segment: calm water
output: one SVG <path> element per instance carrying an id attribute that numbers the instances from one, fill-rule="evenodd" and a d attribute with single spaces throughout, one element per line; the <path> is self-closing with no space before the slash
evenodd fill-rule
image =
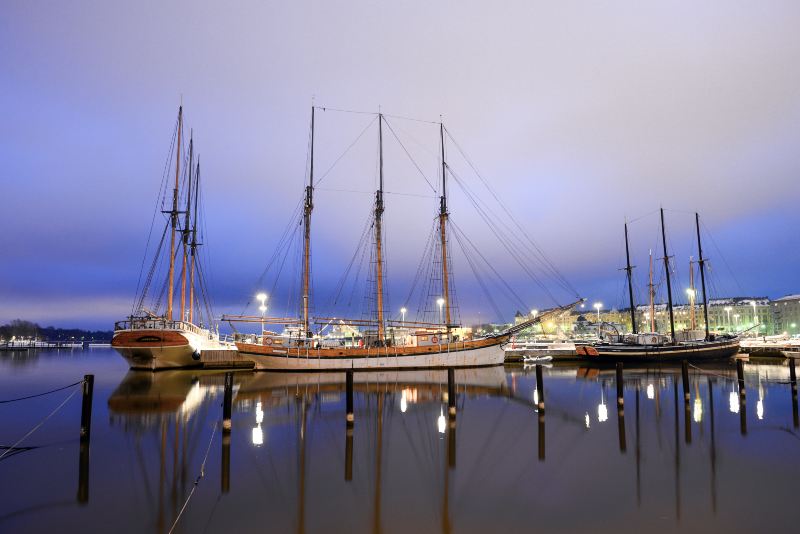
<path id="1" fill-rule="evenodd" d="M 271 531 L 362 532 L 611 531 L 750 531 L 797 526 L 796 502 L 800 491 L 800 436 L 794 422 L 787 367 L 784 363 L 746 365 L 746 406 L 739 405 L 734 366 L 714 365 L 713 374 L 691 371 L 691 399 L 685 407 L 679 368 L 626 369 L 623 417 L 617 411 L 614 372 L 569 365 L 544 370 L 545 415 L 535 412 L 536 373 L 517 367 L 456 371 L 458 414 L 454 426 L 447 421 L 446 372 L 407 372 L 355 375 L 355 423 L 350 441 L 346 430 L 344 374 L 235 373 L 232 434 L 229 441 L 221 435 L 223 373 L 205 371 L 131 372 L 111 349 L 0 355 L 0 401 L 72 383 L 88 372 L 96 375 L 88 483 L 80 487 L 79 393 L 20 446 L 36 447 L 0 459 L 0 532 L 168 532 L 208 457 L 203 476 L 175 532 Z M 0 444 L 10 446 L 72 393 L 71 389 L 36 399 L 0 405 Z"/>

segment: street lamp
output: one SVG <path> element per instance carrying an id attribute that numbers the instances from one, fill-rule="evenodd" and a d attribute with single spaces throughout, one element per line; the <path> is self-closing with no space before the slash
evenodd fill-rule
<path id="1" fill-rule="evenodd" d="M 753 326 L 757 326 L 758 324 L 757 311 L 757 304 L 755 300 L 751 300 L 751 304 L 753 308 Z M 756 335 L 758 335 L 759 328 L 756 328 Z"/>
<path id="2" fill-rule="evenodd" d="M 401 320 L 402 323 L 405 323 L 405 317 L 407 310 L 404 306 L 401 310 L 400 309 L 402 319 Z"/>
<path id="3" fill-rule="evenodd" d="M 739 319 L 740 315 L 739 314 L 735 314 L 733 315 L 735 322 L 737 332 L 739 328 Z"/>
<path id="4" fill-rule="evenodd" d="M 532 309 L 531 312 L 531 317 L 535 319 L 538 314 L 538 310 L 536 309 Z"/>
<path id="5" fill-rule="evenodd" d="M 440 324 L 443 324 L 443 314 L 442 312 L 443 306 L 445 302 L 444 298 L 441 297 L 437 299 L 437 304 L 439 308 L 440 322 Z"/>
<path id="6" fill-rule="evenodd" d="M 727 323 L 729 329 L 731 324 L 730 319 L 730 313 L 732 309 L 730 306 L 726 306 L 724 309 L 727 315 Z"/>

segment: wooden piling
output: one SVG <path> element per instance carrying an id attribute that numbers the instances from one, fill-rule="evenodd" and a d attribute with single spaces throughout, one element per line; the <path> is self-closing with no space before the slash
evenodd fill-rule
<path id="1" fill-rule="evenodd" d="M 353 370 L 346 371 L 346 420 L 348 425 L 352 426 L 354 422 L 353 395 L 353 372 Z"/>
<path id="2" fill-rule="evenodd" d="M 82 386 L 82 400 L 80 430 L 79 451 L 79 466 L 77 499 L 78 503 L 82 505 L 88 503 L 89 497 L 89 471 L 91 427 L 93 396 L 93 391 L 94 375 L 89 374 L 84 376 L 84 380 Z"/>
<path id="3" fill-rule="evenodd" d="M 222 438 L 222 447 L 221 470 L 221 493 L 228 493 L 230 489 L 230 454 L 231 436 L 229 430 L 228 433 L 223 433 Z"/>
<path id="4" fill-rule="evenodd" d="M 745 382 L 744 377 L 743 360 L 737 358 L 736 362 L 737 372 L 737 376 L 739 388 L 739 394 L 741 399 L 744 399 L 746 396 Z"/>
<path id="5" fill-rule="evenodd" d="M 687 403 L 690 399 L 690 389 L 688 369 L 688 361 L 683 359 L 682 364 L 682 377 L 683 387 L 684 399 Z"/>
<path id="6" fill-rule="evenodd" d="M 84 376 L 84 379 L 82 387 L 82 406 L 81 415 L 80 438 L 82 442 L 84 441 L 88 442 L 90 438 L 92 411 L 93 389 L 94 375 L 89 374 Z"/>
<path id="7" fill-rule="evenodd" d="M 456 392 L 454 372 L 454 368 L 447 368 L 448 384 L 448 414 L 450 419 L 454 419 L 456 416 Z"/>
<path id="8" fill-rule="evenodd" d="M 345 456 L 345 476 L 344 474 L 345 481 L 351 481 L 353 472 L 353 441 L 354 429 L 352 423 L 348 422 L 346 425 L 346 433 Z"/>
<path id="9" fill-rule="evenodd" d="M 792 400 L 793 422 L 794 427 L 796 428 L 800 425 L 800 421 L 798 415 L 798 393 L 796 371 L 794 358 L 789 359 L 790 378 L 791 396 Z"/>
<path id="10" fill-rule="evenodd" d="M 225 374 L 224 383 L 223 421 L 223 434 L 230 434 L 232 427 L 231 415 L 232 413 L 232 401 L 233 379 L 233 373 L 229 372 Z"/>
<path id="11" fill-rule="evenodd" d="M 616 362 L 616 381 L 617 403 L 619 410 L 624 406 L 624 393 L 623 370 L 623 362 Z"/>
<path id="12" fill-rule="evenodd" d="M 85 440 L 81 439 L 79 446 L 79 468 L 78 483 L 77 500 L 79 504 L 84 504 L 88 503 L 89 497 L 89 440 Z"/>
<path id="13" fill-rule="evenodd" d="M 546 436 L 545 431 L 545 414 L 543 410 L 540 410 L 538 416 L 538 458 L 540 462 L 545 460 L 545 441 Z"/>
<path id="14" fill-rule="evenodd" d="M 624 409 L 622 404 L 619 404 L 619 407 L 617 411 L 618 419 L 618 432 L 619 448 L 621 453 L 625 453 L 627 449 L 626 433 L 625 426 Z"/>
<path id="15" fill-rule="evenodd" d="M 537 404 L 537 408 L 540 414 L 543 414 L 545 407 L 543 380 L 543 373 L 541 364 L 536 364 L 535 370 L 536 376 L 536 380 L 537 396 L 538 400 Z"/>

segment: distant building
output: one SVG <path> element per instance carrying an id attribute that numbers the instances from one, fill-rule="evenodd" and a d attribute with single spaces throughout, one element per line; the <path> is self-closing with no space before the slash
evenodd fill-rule
<path id="1" fill-rule="evenodd" d="M 774 319 L 775 333 L 781 333 L 785 332 L 791 335 L 800 333 L 800 298 L 800 294 L 794 294 L 780 298 L 772 302 L 772 312 Z"/>

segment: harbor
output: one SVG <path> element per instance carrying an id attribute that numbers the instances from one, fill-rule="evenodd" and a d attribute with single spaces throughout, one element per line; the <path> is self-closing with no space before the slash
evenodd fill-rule
<path id="1" fill-rule="evenodd" d="M 792 530 L 792 490 L 800 473 L 792 461 L 798 428 L 796 377 L 788 363 L 707 364 L 702 366 L 592 367 L 576 363 L 472 369 L 357 373 L 286 373 L 239 371 L 130 371 L 112 349 L 97 349 L 72 357 L 55 350 L 13 364 L 5 357 L 0 360 L 2 401 L 62 387 L 68 376 L 80 384 L 37 398 L 0 405 L 5 423 L 0 440 L 10 443 L 69 398 L 62 408 L 33 434 L 26 445 L 2 451 L 4 475 L 21 481 L 0 503 L 0 528 L 5 531 L 42 531 L 54 528 L 79 529 L 88 517 L 103 516 L 103 530 L 170 532 L 226 529 L 232 523 L 245 532 L 269 527 L 283 531 L 411 529 L 429 531 L 526 530 L 534 510 L 536 523 L 545 530 L 582 531 L 624 520 L 630 528 L 659 530 L 721 528 L 735 532 L 761 528 Z M 82 382 L 85 374 L 94 376 L 89 439 L 82 439 Z M 758 517 L 739 510 L 768 505 L 773 513 Z M 574 502 L 581 502 L 582 514 L 574 513 Z M 782 490 L 764 493 L 766 485 Z"/>
<path id="2" fill-rule="evenodd" d="M 799 158 L 800 134 L 800 3 L 702 2 L 423 2 L 297 0 L 290 2 L 179 0 L 157 3 L 9 0 L 0 3 L 0 48 L 4 51 L 0 133 L 0 386 L 0 533 L 421 533 L 738 533 L 795 531 L 800 474 L 800 400 Z"/>

